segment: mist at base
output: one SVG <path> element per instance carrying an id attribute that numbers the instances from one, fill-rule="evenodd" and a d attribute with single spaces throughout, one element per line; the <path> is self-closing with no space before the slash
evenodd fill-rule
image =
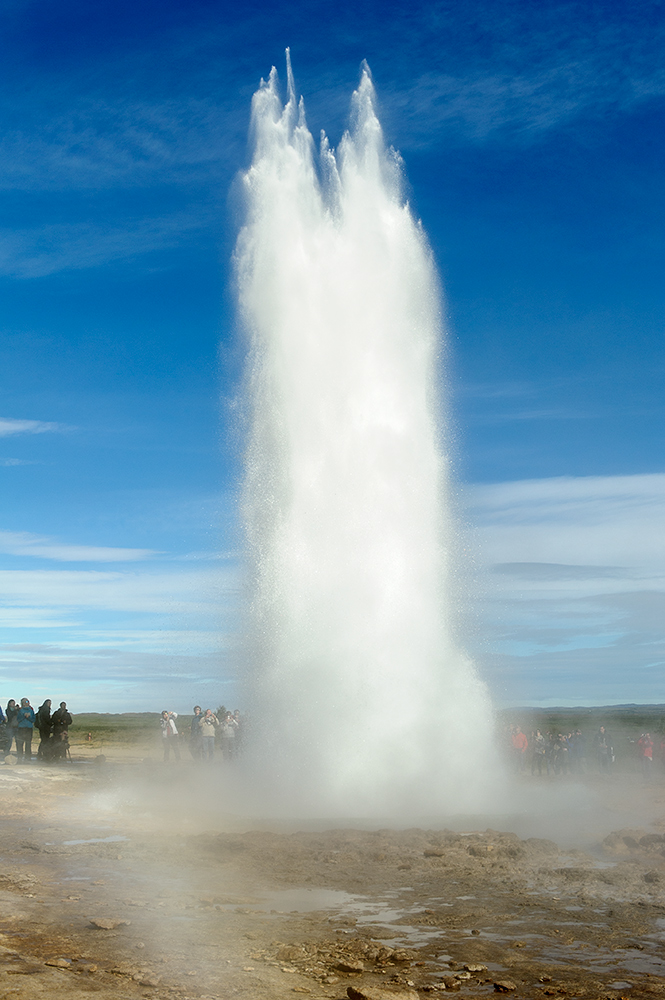
<path id="1" fill-rule="evenodd" d="M 317 158 L 289 65 L 287 102 L 282 104 L 275 68 L 254 96 L 252 108 L 253 162 L 243 178 L 247 217 L 236 246 L 239 309 L 250 347 L 246 387 L 249 429 L 243 500 L 250 588 L 246 655 L 250 677 L 245 701 L 251 718 L 255 775 L 262 804 L 278 814 L 361 817 L 479 811 L 500 796 L 500 769 L 492 763 L 493 719 L 489 696 L 457 634 L 459 571 L 451 489 L 440 287 L 426 237 L 404 198 L 401 158 L 385 145 L 375 106 L 375 93 L 367 67 L 352 98 L 350 128 L 334 152 L 323 134 Z"/>

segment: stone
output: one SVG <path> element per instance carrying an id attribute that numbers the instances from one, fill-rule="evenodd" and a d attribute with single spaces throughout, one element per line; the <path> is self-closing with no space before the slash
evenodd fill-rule
<path id="1" fill-rule="evenodd" d="M 343 959 L 337 963 L 335 967 L 340 971 L 347 973 L 362 973 L 365 969 L 364 963 L 360 960 L 348 959 Z"/>
<path id="2" fill-rule="evenodd" d="M 493 985 L 495 991 L 498 992 L 504 993 L 513 991 L 517 989 L 516 984 L 509 980 L 495 981 Z"/>
<path id="3" fill-rule="evenodd" d="M 660 874 L 656 871 L 648 871 L 643 876 L 643 880 L 646 882 L 651 884 L 660 882 L 661 878 Z"/>
<path id="4" fill-rule="evenodd" d="M 426 849 L 423 853 L 424 857 L 443 857 L 446 853 L 445 849 L 441 848 L 432 848 Z"/>
<path id="5" fill-rule="evenodd" d="M 487 972 L 487 966 L 480 964 L 474 963 L 464 964 L 464 969 L 468 972 L 473 974 L 478 973 L 483 973 Z"/>
<path id="6" fill-rule="evenodd" d="M 78 965 L 77 969 L 79 971 L 91 974 L 97 972 L 98 968 L 97 964 L 84 962 Z"/>
<path id="7" fill-rule="evenodd" d="M 122 926 L 128 926 L 131 924 L 131 920 L 122 919 L 100 918 L 91 918 L 90 922 L 92 926 L 98 929 L 109 930 L 113 930 Z"/>
<path id="8" fill-rule="evenodd" d="M 55 959 L 50 959 L 45 962 L 46 965 L 57 968 L 63 968 L 67 969 L 71 968 L 71 961 L 67 959 L 61 958 L 53 958 Z"/>
<path id="9" fill-rule="evenodd" d="M 409 989 L 393 989 L 384 987 L 368 986 L 349 986 L 347 989 L 347 994 L 350 1000 L 418 1000 L 418 994 L 415 990 Z"/>
<path id="10" fill-rule="evenodd" d="M 293 945 L 286 945 L 277 950 L 276 957 L 279 961 L 290 962 L 304 957 L 304 950 L 302 947 Z"/>
<path id="11" fill-rule="evenodd" d="M 461 984 L 460 980 L 453 976 L 444 976 L 441 981 L 445 985 L 446 989 L 451 990 L 458 990 L 461 988 Z"/>

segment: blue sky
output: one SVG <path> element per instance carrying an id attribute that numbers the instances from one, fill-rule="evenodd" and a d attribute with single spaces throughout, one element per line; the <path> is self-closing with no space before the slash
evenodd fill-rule
<path id="1" fill-rule="evenodd" d="M 0 697 L 64 698 L 80 709 L 135 710 L 235 702 L 241 611 L 236 504 L 242 439 L 236 398 L 242 355 L 235 326 L 229 262 L 239 219 L 234 179 L 246 163 L 250 95 L 289 44 L 313 134 L 323 127 L 337 143 L 363 58 L 372 66 L 386 135 L 405 158 L 411 204 L 426 226 L 443 278 L 451 343 L 459 493 L 471 553 L 470 645 L 499 703 L 665 702 L 663 680 L 665 600 L 664 320 L 665 308 L 664 69 L 665 18 L 661 4 L 483 2 L 258 4 L 250 9 L 213 2 L 8 1 L 0 14 L 0 392 Z"/>

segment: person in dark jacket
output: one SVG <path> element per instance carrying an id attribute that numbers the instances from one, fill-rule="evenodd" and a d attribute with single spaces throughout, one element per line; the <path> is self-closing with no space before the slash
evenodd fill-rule
<path id="1" fill-rule="evenodd" d="M 72 716 L 67 709 L 67 704 L 63 701 L 58 709 L 52 714 L 51 719 L 53 730 L 53 745 L 51 749 L 51 755 L 53 760 L 57 761 L 66 759 L 67 753 L 69 748 L 68 733 L 68 729 L 73 723 Z"/>
<path id="2" fill-rule="evenodd" d="M 201 760 L 203 752 L 203 739 L 200 724 L 202 713 L 202 707 L 197 705 L 193 709 L 194 715 L 190 727 L 190 750 L 192 757 L 196 760 Z"/>
<path id="3" fill-rule="evenodd" d="M 54 737 L 59 738 L 67 737 L 68 733 L 68 728 L 73 724 L 73 720 L 72 716 L 67 709 L 66 703 L 64 701 L 60 703 L 60 707 L 55 711 L 51 717 L 51 721 L 53 728 L 53 733 Z"/>
<path id="4" fill-rule="evenodd" d="M 31 747 L 35 717 L 35 713 L 27 698 L 22 698 L 20 707 L 16 715 L 17 723 L 15 735 L 17 750 L 17 763 L 28 763 L 31 761 L 32 753 Z"/>
<path id="5" fill-rule="evenodd" d="M 51 730 L 52 726 L 51 719 L 51 699 L 46 699 L 43 704 L 39 707 L 35 717 L 35 723 L 40 735 L 40 742 L 37 753 L 37 759 L 44 759 L 45 749 L 51 737 Z"/>
<path id="6" fill-rule="evenodd" d="M 11 750 L 14 741 L 17 722 L 18 707 L 14 699 L 9 699 L 6 708 L 6 739 L 5 754 L 9 754 Z"/>

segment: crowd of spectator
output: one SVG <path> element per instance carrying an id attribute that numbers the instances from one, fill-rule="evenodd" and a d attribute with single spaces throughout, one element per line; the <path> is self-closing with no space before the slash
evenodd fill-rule
<path id="1" fill-rule="evenodd" d="M 510 724 L 505 731 L 505 748 L 513 770 L 517 773 L 528 773 L 539 776 L 597 773 L 610 774 L 616 761 L 615 744 L 613 737 L 602 724 L 590 739 L 580 728 L 564 732 L 549 731 L 543 734 L 539 729 L 532 730 L 528 736 L 517 724 Z M 638 739 L 629 740 L 633 753 L 639 760 L 644 778 L 649 782 L 652 773 L 655 743 L 649 732 L 643 732 Z M 660 758 L 665 767 L 665 735 L 659 745 Z"/>
<path id="2" fill-rule="evenodd" d="M 51 712 L 52 700 L 47 698 L 35 713 L 28 698 L 23 697 L 18 705 L 15 699 L 9 699 L 4 712 L 0 704 L 0 751 L 5 759 L 15 745 L 17 764 L 29 764 L 32 759 L 32 744 L 35 727 L 40 738 L 36 756 L 38 761 L 47 762 L 64 760 L 69 757 L 69 742 L 68 733 L 73 721 L 65 702 L 61 702 L 59 708 Z"/>
<path id="3" fill-rule="evenodd" d="M 215 712 L 209 708 L 204 710 L 197 704 L 193 710 L 193 717 L 189 726 L 188 739 L 191 756 L 197 761 L 212 760 L 215 755 L 215 748 L 219 748 L 223 761 L 233 761 L 240 751 L 244 726 L 238 709 L 233 712 L 222 709 Z M 160 718 L 160 722 L 164 753 L 164 761 L 168 761 L 172 752 L 175 760 L 180 760 L 180 742 L 184 734 L 177 729 L 178 714 L 172 711 L 162 710 Z"/>

